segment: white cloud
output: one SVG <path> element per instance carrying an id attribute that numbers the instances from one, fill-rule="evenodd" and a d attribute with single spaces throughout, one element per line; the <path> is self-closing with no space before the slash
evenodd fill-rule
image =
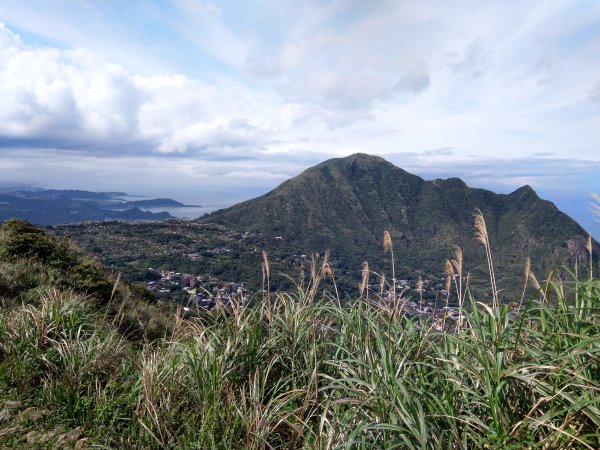
<path id="1" fill-rule="evenodd" d="M 125 171 L 141 171 L 144 164 L 166 177 L 174 170 L 179 180 L 197 178 L 212 160 L 228 167 L 227 172 L 212 166 L 206 176 L 244 173 L 246 182 L 263 183 L 260 174 L 288 175 L 332 155 L 343 155 L 357 151 L 392 154 L 404 151 L 407 158 L 395 162 L 414 164 L 415 169 L 457 170 L 479 161 L 516 159 L 540 153 L 552 153 L 554 159 L 599 161 L 600 137 L 597 133 L 600 61 L 599 30 L 600 6 L 578 1 L 490 2 L 454 2 L 452 9 L 434 1 L 405 2 L 311 1 L 291 3 L 259 0 L 248 4 L 179 0 L 172 4 L 121 4 L 57 1 L 57 8 L 41 5 L 38 12 L 21 2 L 8 0 L 2 15 L 10 25 L 0 27 L 0 144 L 8 152 L 68 150 L 70 159 L 119 157 Z M 499 177 L 510 177 L 512 167 L 498 163 L 492 168 Z M 285 171 L 265 166 L 274 154 Z M 57 172 L 61 169 L 40 157 L 36 163 Z M 425 149 L 452 149 L 425 154 Z"/>
<path id="2" fill-rule="evenodd" d="M 15 34 L 2 25 L 0 29 L 0 50 L 3 57 L 0 63 L 0 95 L 3 99 L 0 109 L 0 144 L 4 146 L 19 145 L 31 145 L 35 141 L 41 146 L 125 152 L 142 148 L 146 152 L 184 152 L 211 147 L 242 147 L 261 144 L 265 139 L 265 116 L 256 105 L 262 100 L 253 98 L 241 87 L 229 82 L 212 84 L 190 79 L 181 74 L 146 76 L 130 74 L 125 68 L 107 61 L 100 55 L 84 49 L 68 50 L 29 47 Z"/>
<path id="3" fill-rule="evenodd" d="M 0 30 L 3 59 L 0 63 L 0 97 L 4 100 L 0 106 L 0 133 L 4 139 L 43 140 L 64 140 L 66 144 L 78 144 L 108 137 L 128 140 L 135 131 L 139 101 L 135 86 L 128 74 L 121 67 L 105 62 L 101 56 L 82 50 L 61 50 L 49 48 L 29 48 L 13 33 L 2 25 Z"/>

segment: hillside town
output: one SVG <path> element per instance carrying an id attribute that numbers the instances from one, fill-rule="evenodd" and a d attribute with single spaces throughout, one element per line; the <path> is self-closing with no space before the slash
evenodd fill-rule
<path id="1" fill-rule="evenodd" d="M 156 274 L 156 279 L 145 283 L 147 289 L 163 299 L 179 303 L 185 311 L 193 311 L 199 308 L 204 310 L 211 311 L 220 306 L 228 308 L 234 304 L 248 304 L 251 297 L 245 282 L 222 281 L 214 277 L 205 277 L 168 270 L 160 270 L 152 268 L 147 269 Z M 383 308 L 395 309 L 400 313 L 413 317 L 420 317 L 428 321 L 432 320 L 436 328 L 451 327 L 455 324 L 458 314 L 457 309 L 446 304 L 447 291 L 440 289 L 440 285 L 430 278 L 425 278 L 422 282 L 421 287 L 411 280 L 401 279 L 396 280 L 396 298 L 390 289 L 384 289 L 380 294 L 381 286 L 377 285 L 370 285 L 366 291 L 370 294 L 365 296 L 365 301 L 374 302 Z M 434 290 L 438 290 L 439 295 L 435 298 L 431 298 L 431 294 Z"/>
<path id="2" fill-rule="evenodd" d="M 178 301 L 187 310 L 201 308 L 212 311 L 218 304 L 228 307 L 234 302 L 243 303 L 248 300 L 248 292 L 245 283 L 241 282 L 220 281 L 212 277 L 205 278 L 191 274 L 150 268 L 148 270 L 157 274 L 156 281 L 146 281 L 145 285 L 148 290 L 168 299 Z M 172 294 L 179 292 L 178 297 Z M 188 295 L 181 295 L 183 293 Z"/>

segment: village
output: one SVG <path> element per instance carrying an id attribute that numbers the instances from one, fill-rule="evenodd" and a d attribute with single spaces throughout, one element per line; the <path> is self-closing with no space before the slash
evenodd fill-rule
<path id="1" fill-rule="evenodd" d="M 153 281 L 149 281 L 145 283 L 146 288 L 159 296 L 181 304 L 185 311 L 200 308 L 211 310 L 220 305 L 227 307 L 234 302 L 243 303 L 248 300 L 248 292 L 245 283 L 241 282 L 220 281 L 213 277 L 205 278 L 190 274 L 166 270 L 160 270 L 149 268 L 149 272 L 154 272 L 161 277 Z"/>
<path id="2" fill-rule="evenodd" d="M 234 304 L 248 304 L 251 296 L 245 282 L 223 281 L 211 276 L 205 278 L 200 276 L 168 270 L 160 270 L 148 267 L 148 271 L 156 273 L 156 280 L 145 282 L 146 288 L 162 299 L 178 303 L 182 306 L 184 311 L 193 311 L 199 309 L 211 311 L 219 306 L 227 308 Z M 383 289 L 383 295 L 380 294 L 381 285 L 370 285 L 367 290 L 369 294 L 365 296 L 365 301 L 371 301 L 383 308 L 391 308 L 409 316 L 416 316 L 425 319 L 433 319 L 436 328 L 443 328 L 442 322 L 452 326 L 458 315 L 456 308 L 447 305 L 445 300 L 448 294 L 445 290 L 441 289 L 436 300 L 429 298 L 424 298 L 415 282 L 399 278 L 396 282 L 396 299 L 390 289 Z M 432 291 L 441 286 L 429 278 L 424 278 L 421 289 L 425 291 Z"/>

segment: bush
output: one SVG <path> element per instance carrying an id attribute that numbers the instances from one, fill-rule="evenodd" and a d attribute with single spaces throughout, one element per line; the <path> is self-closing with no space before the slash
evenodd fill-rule
<path id="1" fill-rule="evenodd" d="M 73 289 L 77 291 L 93 295 L 104 301 L 109 301 L 113 286 L 110 274 L 100 263 L 81 252 L 67 240 L 55 238 L 49 235 L 44 231 L 33 226 L 27 222 L 15 219 L 10 219 L 0 226 L 0 296 L 9 297 L 21 294 L 28 290 L 44 285 L 56 286 L 62 289 Z"/>
<path id="2" fill-rule="evenodd" d="M 0 259 L 5 260 L 12 261 L 25 258 L 34 259 L 52 266 L 64 268 L 69 266 L 73 261 L 73 256 L 69 250 L 67 244 L 52 237 L 42 230 L 25 221 L 16 219 L 9 219 L 3 223 L 0 229 Z"/>
<path id="3" fill-rule="evenodd" d="M 95 295 L 104 301 L 109 301 L 113 287 L 113 283 L 109 279 L 109 275 L 104 267 L 89 257 L 85 257 L 71 268 L 70 272 L 71 276 L 69 281 L 70 287 L 84 291 L 90 294 Z"/>

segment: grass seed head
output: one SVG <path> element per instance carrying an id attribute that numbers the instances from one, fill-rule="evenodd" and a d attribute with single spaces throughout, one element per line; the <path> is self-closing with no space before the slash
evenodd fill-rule
<path id="1" fill-rule="evenodd" d="M 270 267 L 268 259 L 268 255 L 266 251 L 263 250 L 262 253 L 263 262 L 263 266 L 264 272 L 267 278 L 269 277 L 270 273 Z"/>
<path id="2" fill-rule="evenodd" d="M 529 279 L 531 268 L 531 262 L 530 257 L 527 257 L 525 261 L 524 272 L 524 276 L 526 280 Z"/>
<path id="3" fill-rule="evenodd" d="M 488 233 L 484 217 L 482 213 L 479 209 L 475 210 L 474 217 L 475 239 L 482 243 L 483 245 L 487 247 L 489 243 Z"/>
<path id="4" fill-rule="evenodd" d="M 457 246 L 455 246 L 454 251 L 454 258 L 452 261 L 452 263 L 455 269 L 457 274 L 462 277 L 463 261 L 463 253 L 461 248 Z"/>
<path id="5" fill-rule="evenodd" d="M 448 276 L 453 277 L 455 274 L 454 267 L 450 260 L 447 259 L 445 262 L 444 267 L 444 272 L 446 276 Z"/>
<path id="6" fill-rule="evenodd" d="M 532 283 L 535 289 L 540 289 L 541 286 L 540 285 L 534 273 L 530 269 L 529 274 L 529 279 Z"/>
<path id="7" fill-rule="evenodd" d="M 368 284 L 369 276 L 369 266 L 367 261 L 362 262 L 362 274 L 360 286 L 360 290 L 361 296 L 363 295 L 364 291 Z"/>
<path id="8" fill-rule="evenodd" d="M 455 274 L 453 265 L 448 258 L 445 262 L 444 267 L 444 271 L 446 278 L 445 288 L 446 292 L 449 292 L 450 288 L 451 281 Z"/>
<path id="9" fill-rule="evenodd" d="M 322 269 L 322 274 L 323 278 L 333 278 L 333 272 L 328 262 L 324 262 Z"/>
<path id="10" fill-rule="evenodd" d="M 393 243 L 392 242 L 391 236 L 388 230 L 385 230 L 384 232 L 383 243 L 384 251 L 387 252 L 392 250 Z"/>

